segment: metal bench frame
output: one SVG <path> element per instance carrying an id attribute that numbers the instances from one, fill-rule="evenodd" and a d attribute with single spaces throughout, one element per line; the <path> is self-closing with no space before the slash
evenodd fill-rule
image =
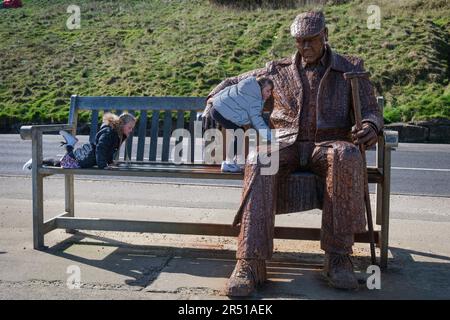
<path id="1" fill-rule="evenodd" d="M 238 236 L 239 228 L 226 224 L 139 221 L 133 220 L 98 218 L 83 218 L 75 217 L 74 206 L 74 175 L 97 175 L 120 176 L 196 178 L 203 179 L 243 179 L 242 174 L 221 173 L 218 165 L 188 164 L 176 165 L 169 162 L 169 148 L 172 125 L 172 112 L 177 111 L 176 128 L 183 128 L 185 112 L 189 112 L 189 126 L 192 131 L 198 113 L 204 106 L 204 98 L 192 97 L 83 97 L 72 95 L 71 100 L 68 124 L 61 124 L 22 126 L 20 132 L 22 140 L 32 140 L 32 160 L 33 244 L 35 249 L 44 249 L 44 235 L 55 229 L 65 229 L 69 232 L 76 230 L 93 230 L 116 231 L 223 236 Z M 66 130 L 76 134 L 78 113 L 82 110 L 92 110 L 92 118 L 90 136 L 92 140 L 97 131 L 99 110 L 140 111 L 136 165 L 131 167 L 120 166 L 116 169 L 102 170 L 96 168 L 84 169 L 64 169 L 56 167 L 42 166 L 43 155 L 42 134 L 62 130 Z M 376 167 L 368 167 L 369 183 L 376 183 L 376 222 L 381 228 L 375 231 L 375 241 L 380 250 L 380 266 L 386 269 L 388 257 L 391 157 L 391 150 L 398 145 L 398 136 L 396 131 L 382 131 L 377 144 Z M 65 178 L 65 211 L 44 222 L 43 182 L 45 177 L 62 173 Z M 320 240 L 320 228 L 281 227 L 275 226 L 275 238 L 283 239 Z M 165 112 L 164 118 L 162 156 L 161 161 L 156 161 L 157 139 L 152 139 L 158 136 L 159 116 L 160 110 Z M 146 162 L 143 156 L 149 111 L 152 111 L 149 158 Z M 368 242 L 369 238 L 367 233 L 355 235 L 355 242 Z M 132 136 L 127 142 L 126 154 L 131 157 Z M 190 159 L 194 160 L 194 147 L 191 142 Z M 378 97 L 379 107 L 383 109 L 383 97 Z"/>

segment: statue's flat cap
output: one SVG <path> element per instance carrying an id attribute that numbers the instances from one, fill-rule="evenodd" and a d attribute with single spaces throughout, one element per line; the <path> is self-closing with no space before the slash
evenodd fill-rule
<path id="1" fill-rule="evenodd" d="M 314 36 L 320 33 L 325 27 L 325 18 L 322 12 L 318 11 L 310 11 L 297 15 L 290 27 L 291 35 L 296 38 L 301 37 L 307 37 Z"/>

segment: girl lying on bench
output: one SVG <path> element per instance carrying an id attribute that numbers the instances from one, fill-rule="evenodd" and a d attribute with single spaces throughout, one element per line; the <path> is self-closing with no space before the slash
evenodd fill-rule
<path id="1" fill-rule="evenodd" d="M 75 145 L 79 140 L 67 132 L 62 130 L 59 132 L 65 140 L 62 144 L 66 149 L 66 154 L 59 160 L 48 158 L 43 160 L 44 165 L 66 168 L 90 168 L 96 165 L 100 169 L 108 169 L 109 165 L 113 163 L 115 153 L 119 150 L 121 145 L 132 132 L 136 123 L 135 117 L 129 113 L 124 113 L 119 116 L 107 112 L 103 117 L 103 122 L 101 127 L 95 138 L 95 143 L 87 143 L 74 150 Z M 32 168 L 32 158 L 23 166 L 23 170 Z"/>

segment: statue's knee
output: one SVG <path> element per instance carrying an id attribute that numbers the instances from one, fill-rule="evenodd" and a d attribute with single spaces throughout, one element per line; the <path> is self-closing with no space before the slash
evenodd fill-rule
<path id="1" fill-rule="evenodd" d="M 344 162 L 348 164 L 360 164 L 362 163 L 362 159 L 361 154 L 358 147 L 352 144 L 349 143 L 344 145 L 340 148 L 338 150 L 339 161 L 340 161 Z"/>

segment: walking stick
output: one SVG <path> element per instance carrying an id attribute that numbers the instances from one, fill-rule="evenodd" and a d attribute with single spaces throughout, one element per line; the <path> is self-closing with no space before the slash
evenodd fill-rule
<path id="1" fill-rule="evenodd" d="M 375 251 L 374 234 L 372 216 L 368 184 L 367 166 L 365 150 L 365 146 L 361 143 L 359 146 L 363 161 L 364 175 L 364 195 L 367 218 L 368 227 L 369 231 L 369 236 L 371 257 L 371 261 L 373 265 L 377 264 L 376 259 Z M 356 132 L 362 129 L 362 125 L 361 106 L 359 92 L 359 84 L 358 82 L 359 78 L 368 78 L 369 74 L 368 72 L 348 72 L 343 74 L 346 80 L 350 80 L 352 89 L 353 107 L 355 119 Z"/>

